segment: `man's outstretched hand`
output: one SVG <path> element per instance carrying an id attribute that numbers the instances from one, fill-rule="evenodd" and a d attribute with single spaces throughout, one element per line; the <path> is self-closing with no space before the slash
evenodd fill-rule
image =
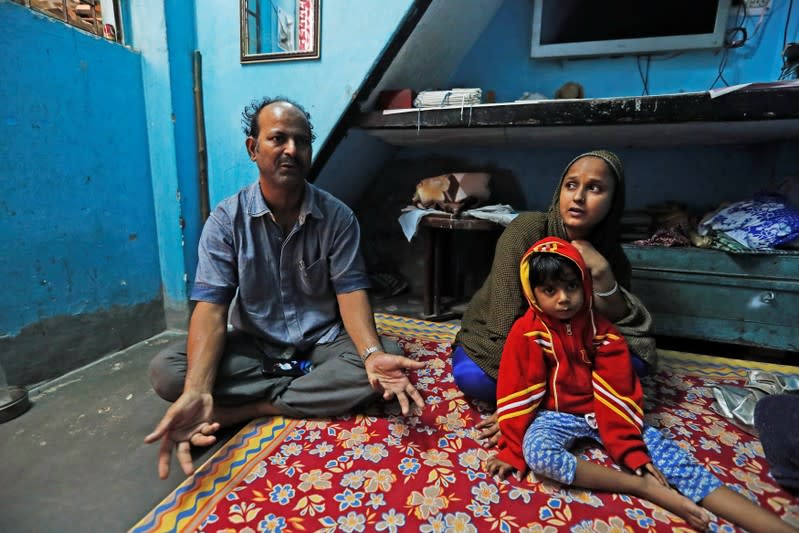
<path id="1" fill-rule="evenodd" d="M 213 409 L 213 399 L 211 393 L 199 393 L 185 392 L 169 408 L 152 433 L 144 438 L 145 443 L 152 443 L 160 439 L 161 443 L 159 453 L 158 468 L 159 478 L 164 479 L 168 478 L 173 447 L 181 468 L 187 476 L 195 472 L 190 451 L 191 445 L 200 446 L 209 446 L 216 442 L 215 432 L 219 429 L 220 425 L 212 421 Z"/>
<path id="2" fill-rule="evenodd" d="M 387 401 L 396 396 L 404 416 L 409 415 L 411 406 L 409 399 L 413 401 L 420 411 L 424 408 L 424 402 L 420 394 L 415 388 L 404 371 L 409 370 L 418 370 L 424 368 L 427 364 L 402 356 L 380 352 L 372 355 L 365 363 L 369 383 L 375 391 L 383 393 L 383 398 Z"/>

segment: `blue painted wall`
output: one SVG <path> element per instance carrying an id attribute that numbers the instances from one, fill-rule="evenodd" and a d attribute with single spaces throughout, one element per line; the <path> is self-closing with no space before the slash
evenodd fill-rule
<path id="1" fill-rule="evenodd" d="M 178 267 L 182 258 L 182 269 L 179 274 L 185 273 L 185 278 L 169 276 L 175 286 L 173 307 L 183 309 L 182 303 L 186 297 L 187 280 L 193 280 L 197 262 L 197 244 L 204 220 L 201 215 L 200 200 L 199 167 L 197 147 L 197 123 L 195 118 L 193 61 L 196 48 L 195 15 L 194 6 L 189 2 L 164 2 L 169 58 L 169 91 L 162 89 L 171 99 L 174 128 L 174 142 L 179 200 L 179 223 L 182 229 L 181 249 L 175 250 L 176 260 L 170 264 Z"/>
<path id="2" fill-rule="evenodd" d="M 257 178 L 256 170 L 246 153 L 240 119 L 243 108 L 253 99 L 268 95 L 286 95 L 302 104 L 311 114 L 317 138 L 313 150 L 317 152 L 413 3 L 412 0 L 324 0 L 321 5 L 321 56 L 320 60 L 241 64 L 239 60 L 239 26 L 238 13 L 227 0 L 197 2 L 196 18 L 198 47 L 203 55 L 206 129 L 209 152 L 209 177 L 212 207 L 221 200 Z"/>
<path id="3" fill-rule="evenodd" d="M 176 20 L 168 22 L 165 3 L 159 0 L 139 0 L 129 4 L 131 24 L 128 30 L 128 39 L 141 54 L 141 73 L 144 92 L 144 112 L 146 117 L 158 241 L 158 249 L 167 325 L 171 327 L 185 327 L 188 309 L 187 294 L 187 278 L 185 266 L 183 224 L 181 202 L 184 193 L 180 187 L 180 163 L 189 164 L 186 154 L 190 147 L 178 146 L 179 139 L 188 142 L 177 123 L 177 112 L 191 105 L 191 96 L 181 93 L 181 88 L 186 86 L 185 69 L 180 69 L 181 61 L 174 58 L 181 51 L 185 54 L 188 43 L 170 42 L 168 28 L 174 28 L 171 35 L 191 35 L 191 18 L 183 19 L 186 10 L 173 6 L 171 11 L 177 15 Z M 181 121 L 185 120 L 185 113 L 181 113 Z M 173 98 L 180 103 L 176 108 Z"/>
<path id="4" fill-rule="evenodd" d="M 5 303 L 0 310 L 0 336 L 13 337 L 26 325 L 52 317 L 87 314 L 100 310 L 149 302 L 160 298 L 160 276 L 139 55 L 121 46 L 82 32 L 17 5 L 2 0 L 0 14 L 4 29 L 0 34 L 0 200 L 0 277 L 3 281 Z"/>
<path id="5" fill-rule="evenodd" d="M 539 92 L 551 98 L 559 87 L 569 80 L 583 84 L 587 98 L 643 95 L 643 83 L 635 56 L 573 60 L 547 60 L 533 59 L 529 57 L 533 4 L 532 0 L 506 0 L 488 27 L 450 79 L 450 86 L 478 87 L 494 90 L 498 101 L 513 101 L 526 92 Z M 743 47 L 729 50 L 723 77 L 731 84 L 776 80 L 782 63 L 781 53 L 789 0 L 772 0 L 773 7 L 755 32 L 758 17 L 743 18 L 736 7 L 731 9 L 730 27 L 743 20 L 749 34 L 749 40 Z M 648 80 L 649 94 L 660 94 L 708 90 L 716 79 L 724 52 L 704 50 L 651 56 Z M 799 15 L 795 11 L 787 31 L 788 42 L 796 41 L 799 27 Z M 641 59 L 641 71 L 646 72 L 646 59 Z M 719 81 L 715 87 L 724 86 Z"/>

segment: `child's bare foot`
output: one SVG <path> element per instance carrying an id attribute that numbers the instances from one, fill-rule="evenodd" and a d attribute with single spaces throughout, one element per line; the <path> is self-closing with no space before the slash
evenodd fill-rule
<path id="1" fill-rule="evenodd" d="M 710 517 L 704 509 L 672 488 L 663 485 L 653 476 L 647 473 L 642 476 L 643 484 L 643 488 L 641 493 L 636 495 L 655 503 L 684 519 L 691 527 L 703 532 L 709 527 Z"/>
<path id="2" fill-rule="evenodd" d="M 710 521 L 710 516 L 703 508 L 663 483 L 651 473 L 649 467 L 642 476 L 614 470 L 607 467 L 578 459 L 573 484 L 581 487 L 633 495 L 659 505 L 684 519 L 693 527 L 701 531 L 706 530 Z"/>

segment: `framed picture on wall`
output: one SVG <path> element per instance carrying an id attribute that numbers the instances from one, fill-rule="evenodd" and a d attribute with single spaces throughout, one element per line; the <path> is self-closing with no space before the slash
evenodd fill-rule
<path id="1" fill-rule="evenodd" d="M 241 62 L 246 63 L 316 59 L 320 59 L 320 8 L 321 0 L 240 0 L 240 24 Z"/>

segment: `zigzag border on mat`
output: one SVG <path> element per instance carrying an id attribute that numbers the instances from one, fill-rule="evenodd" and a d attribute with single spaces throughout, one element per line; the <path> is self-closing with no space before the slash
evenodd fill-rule
<path id="1" fill-rule="evenodd" d="M 700 374 L 704 377 L 746 379 L 748 372 L 755 369 L 767 371 L 788 376 L 799 374 L 799 368 L 786 365 L 734 359 L 696 354 L 666 350 L 658 350 L 659 360 L 659 365 L 677 373 Z"/>
<path id="2" fill-rule="evenodd" d="M 153 531 L 181 531 L 181 522 L 194 517 L 196 510 L 217 493 L 218 486 L 230 480 L 235 467 L 246 465 L 252 455 L 259 453 L 265 444 L 272 441 L 290 425 L 284 417 L 253 420 L 239 432 L 234 440 L 229 441 L 223 448 L 219 450 L 190 477 L 182 483 L 166 498 L 131 529 L 129 533 L 143 533 Z M 250 441 L 260 437 L 257 445 L 253 445 Z M 223 467 L 227 467 L 225 473 L 221 474 Z"/>
<path id="3" fill-rule="evenodd" d="M 391 314 L 379 313 L 375 313 L 375 320 L 379 333 L 383 334 L 410 337 L 422 340 L 445 342 L 450 343 L 454 341 L 456 334 L 460 328 L 459 324 L 442 323 L 438 323 Z"/>

